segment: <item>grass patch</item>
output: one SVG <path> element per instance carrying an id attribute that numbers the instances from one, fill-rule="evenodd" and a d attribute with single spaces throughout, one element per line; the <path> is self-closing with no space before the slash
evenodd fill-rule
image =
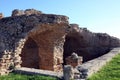
<path id="1" fill-rule="evenodd" d="M 86 80 L 120 80 L 120 54 L 119 54 L 116 56 L 108 63 L 98 72 L 93 75 L 89 78 Z"/>
<path id="2" fill-rule="evenodd" d="M 20 74 L 11 73 L 8 75 L 4 76 L 0 76 L 0 80 L 58 80 L 56 78 L 44 76 L 36 75 L 31 75 L 33 76 L 28 75 L 24 75 Z"/>

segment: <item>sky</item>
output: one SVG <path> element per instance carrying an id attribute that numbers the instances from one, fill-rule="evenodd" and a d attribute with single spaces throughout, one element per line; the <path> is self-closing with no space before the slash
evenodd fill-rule
<path id="1" fill-rule="evenodd" d="M 23 10 L 27 9 L 31 9 L 31 8 L 42 11 L 43 13 L 52 14 L 56 14 L 65 15 L 69 17 L 69 19 L 70 23 L 74 23 L 79 24 L 80 27 L 85 27 L 89 30 L 93 32 L 98 32 L 107 33 L 113 36 L 120 38 L 120 5 L 120 0 L 0 0 L 0 12 L 2 12 L 6 17 L 11 15 L 12 11 L 12 10 L 17 9 Z"/>

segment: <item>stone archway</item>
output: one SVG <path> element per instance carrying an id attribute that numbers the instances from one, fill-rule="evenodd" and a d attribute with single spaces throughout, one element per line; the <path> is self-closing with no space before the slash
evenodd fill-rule
<path id="1" fill-rule="evenodd" d="M 33 39 L 29 37 L 25 43 L 23 49 L 22 47 L 22 51 L 20 55 L 21 57 L 22 62 L 21 65 L 23 67 L 34 68 L 39 69 L 39 60 L 40 62 L 39 53 L 39 48 L 37 44 Z"/>
<path id="2" fill-rule="evenodd" d="M 68 25 L 64 24 L 41 24 L 43 25 L 39 25 L 35 28 L 30 31 L 24 36 L 27 36 L 19 40 L 16 44 L 15 56 L 18 56 L 13 58 L 17 59 L 14 62 L 16 68 L 22 67 L 35 68 L 45 70 L 49 70 L 58 72 L 62 71 L 63 55 L 63 47 L 65 39 L 66 31 Z M 19 56 L 20 57 L 22 57 L 18 59 L 20 60 L 17 60 Z M 34 65 L 35 64 L 37 65 Z"/>
<path id="3" fill-rule="evenodd" d="M 36 49 L 32 49 L 32 51 L 37 50 L 36 53 L 41 51 L 42 52 L 41 57 L 39 54 L 40 60 L 40 61 L 38 64 L 41 66 L 28 66 L 27 64 L 28 67 L 32 67 L 36 68 L 40 67 L 40 69 L 56 71 L 60 71 L 60 68 L 62 71 L 62 59 L 63 51 L 62 49 L 64 41 L 64 36 L 66 35 L 66 31 L 69 25 L 68 18 L 68 17 L 60 15 L 42 14 L 35 14 L 34 11 L 29 13 L 31 14 L 29 15 L 21 15 L 7 18 L 1 19 L 1 23 L 0 40 L 2 44 L 0 44 L 1 49 L 0 52 L 1 53 L 0 58 L 1 56 L 0 63 L 0 75 L 9 72 L 9 66 L 11 71 L 12 70 L 15 68 L 20 68 L 21 66 L 21 61 L 23 61 L 24 59 L 21 60 L 21 57 L 23 53 L 27 53 L 26 54 L 30 52 L 29 49 L 25 50 L 24 50 L 27 46 L 27 45 L 32 43 L 29 43 L 29 41 L 31 42 L 28 38 L 30 37 L 35 40 L 32 41 L 34 44 L 34 41 L 38 44 L 37 41 L 39 40 L 36 40 L 32 37 L 31 36 L 39 35 L 40 34 L 45 32 L 47 34 L 44 36 L 48 36 L 47 38 L 44 37 L 40 43 L 42 43 L 45 45 L 34 45 L 32 44 L 34 46 L 38 48 Z M 42 42 L 43 39 L 44 41 L 44 38 L 46 39 L 46 41 L 45 43 Z M 22 66 L 27 66 L 24 64 L 22 63 Z M 51 31 L 52 29 L 52 32 L 48 33 L 48 31 Z M 3 35 L 3 32 L 5 32 L 5 35 Z M 50 57 L 46 57 L 47 54 Z M 50 46 L 49 47 L 49 48 L 46 47 Z M 45 60 L 45 64 L 44 62 Z M 3 70 L 4 68 L 4 72 Z"/>

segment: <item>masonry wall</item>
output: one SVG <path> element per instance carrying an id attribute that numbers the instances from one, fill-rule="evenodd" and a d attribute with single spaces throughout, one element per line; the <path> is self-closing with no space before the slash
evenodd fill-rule
<path id="1" fill-rule="evenodd" d="M 24 66 L 30 67 L 43 69 L 46 70 L 58 71 L 59 67 L 62 67 L 62 65 L 60 65 L 63 61 L 61 60 L 63 60 L 61 56 L 62 54 L 63 56 L 63 50 L 60 51 L 58 48 L 63 49 L 61 43 L 62 43 L 63 45 L 66 32 L 66 30 L 68 27 L 68 17 L 60 15 L 46 14 L 42 14 L 41 12 L 34 10 L 29 9 L 24 12 L 24 14 L 20 13 L 22 12 L 18 10 L 13 11 L 12 17 L 5 17 L 1 19 L 0 20 L 0 75 L 6 74 L 9 73 L 10 70 L 21 67 L 21 63 L 23 67 Z M 35 42 L 37 44 L 38 52 L 39 53 L 35 55 L 39 55 L 39 62 L 36 66 L 34 65 L 28 65 L 22 64 L 22 60 L 26 59 L 25 56 L 26 55 L 29 59 L 31 55 L 34 50 L 30 51 L 30 49 L 24 50 L 25 49 L 25 45 L 29 38 L 32 38 Z M 60 54 L 59 64 L 55 61 L 57 57 L 53 56 L 58 54 L 59 53 L 58 58 Z M 23 58 L 21 59 L 20 53 L 21 54 L 22 52 L 22 57 L 25 57 Z M 30 54 L 26 54 L 25 55 L 23 54 L 27 52 L 27 53 L 30 52 Z M 59 29 L 61 34 L 57 34 L 58 31 L 59 33 Z M 56 45 L 56 42 L 61 42 L 60 44 L 58 43 Z M 59 65 L 57 69 L 56 70 L 56 66 Z M 28 60 L 27 64 L 28 62 L 32 63 Z M 56 48 L 56 49 L 53 48 L 57 47 Z M 37 63 L 37 62 L 38 61 L 34 62 Z M 36 59 L 38 58 L 37 56 Z M 57 50 L 58 52 L 56 52 Z M 60 69 L 59 71 L 61 71 Z M 29 55 L 29 57 L 28 56 Z"/>
<path id="2" fill-rule="evenodd" d="M 100 56 L 110 51 L 112 48 L 120 46 L 120 40 L 117 38 L 109 35 L 105 33 L 95 33 L 91 32 L 88 30 L 86 29 L 88 28 L 78 28 L 80 27 L 76 24 L 71 24 L 71 28 L 69 33 L 67 34 L 66 39 L 64 46 L 64 59 L 68 56 L 69 56 L 74 52 L 78 54 L 79 56 L 83 56 L 83 60 L 84 62 Z"/>

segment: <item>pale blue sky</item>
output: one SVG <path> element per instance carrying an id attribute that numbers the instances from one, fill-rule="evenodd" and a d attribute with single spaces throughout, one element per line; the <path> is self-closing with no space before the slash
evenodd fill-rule
<path id="1" fill-rule="evenodd" d="M 102 32 L 107 33 L 111 35 L 116 36 L 120 38 L 120 30 L 119 32 L 120 26 L 120 0 L 0 0 L 0 12 L 4 13 L 5 16 L 10 16 L 13 9 L 22 9 L 24 10 L 29 8 L 33 8 L 41 11 L 45 13 L 49 13 L 65 15 L 69 17 L 70 24 L 71 23 L 76 23 L 80 25 L 80 27 L 86 27 L 90 30 L 94 32 Z"/>

